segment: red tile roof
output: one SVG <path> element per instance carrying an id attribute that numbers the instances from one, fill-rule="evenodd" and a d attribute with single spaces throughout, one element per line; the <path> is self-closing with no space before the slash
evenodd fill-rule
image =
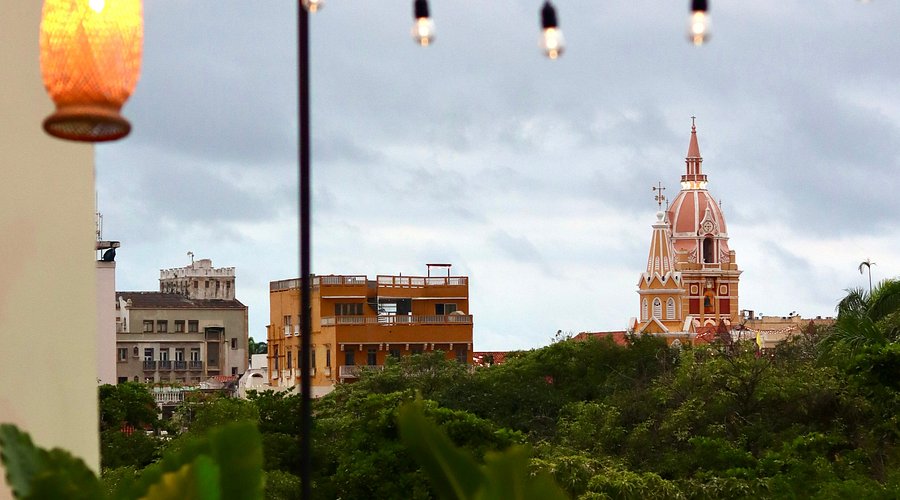
<path id="1" fill-rule="evenodd" d="M 615 344 L 623 346 L 628 345 L 627 332 L 625 331 L 609 331 L 605 332 L 582 332 L 572 337 L 572 340 L 579 341 L 584 341 L 590 338 L 598 338 L 610 337 Z"/>

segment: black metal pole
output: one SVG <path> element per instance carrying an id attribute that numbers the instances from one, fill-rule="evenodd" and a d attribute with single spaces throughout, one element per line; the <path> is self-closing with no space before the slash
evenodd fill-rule
<path id="1" fill-rule="evenodd" d="M 311 267 L 310 263 L 311 239 L 310 209 L 311 205 L 310 146 L 309 47 L 309 31 L 308 12 L 298 0 L 298 68 L 299 162 L 299 199 L 300 248 L 299 246 L 301 295 L 299 318 L 301 322 L 301 357 L 299 365 L 301 370 L 301 427 L 300 431 L 301 473 L 301 499 L 307 500 L 311 499 L 311 426 L 312 422 L 310 393 L 311 387 L 310 375 L 311 297 Z"/>

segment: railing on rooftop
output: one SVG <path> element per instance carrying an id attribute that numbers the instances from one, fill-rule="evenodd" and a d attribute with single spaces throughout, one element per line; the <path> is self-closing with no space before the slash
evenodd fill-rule
<path id="1" fill-rule="evenodd" d="M 352 325 L 381 325 L 385 326 L 402 325 L 468 325 L 473 323 L 473 315 L 452 314 L 450 315 L 392 315 L 370 316 L 339 316 L 321 317 L 321 326 Z"/>
<path id="2" fill-rule="evenodd" d="M 328 275 L 326 276 L 314 276 L 312 282 L 312 287 L 325 286 L 363 286 L 367 285 L 367 277 L 359 275 Z M 294 289 L 299 289 L 301 285 L 301 281 L 298 277 L 293 279 L 289 279 L 270 282 L 270 292 Z"/>
<path id="3" fill-rule="evenodd" d="M 430 286 L 467 286 L 467 277 L 461 276 L 439 277 L 403 276 L 399 276 L 377 275 L 377 282 L 379 287 L 394 288 L 422 288 Z"/>

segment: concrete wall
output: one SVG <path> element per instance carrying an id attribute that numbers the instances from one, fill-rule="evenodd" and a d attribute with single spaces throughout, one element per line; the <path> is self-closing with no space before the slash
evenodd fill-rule
<path id="1" fill-rule="evenodd" d="M 0 355 L 0 421 L 15 423 L 29 432 L 40 446 L 67 448 L 96 469 L 99 464 L 96 351 L 95 248 L 93 147 L 48 138 L 41 128 L 42 119 L 52 111 L 52 104 L 44 90 L 40 74 L 38 45 L 41 1 L 0 0 L 0 83 L 0 170 L 3 174 L 0 192 L 0 336 L 4 340 Z M 0 498 L 11 495 L 4 481 L 0 485 Z"/>
<path id="2" fill-rule="evenodd" d="M 116 384 L 116 318 L 115 295 L 115 276 L 116 266 L 115 262 L 96 261 L 97 278 L 96 287 L 97 315 L 97 362 L 98 378 L 101 384 Z"/>

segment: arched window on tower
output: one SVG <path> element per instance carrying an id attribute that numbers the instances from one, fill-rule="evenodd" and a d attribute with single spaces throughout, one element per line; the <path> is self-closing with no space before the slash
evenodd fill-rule
<path id="1" fill-rule="evenodd" d="M 703 263 L 715 263 L 716 261 L 714 248 L 715 246 L 714 241 L 712 237 L 706 237 L 703 242 Z"/>
<path id="2" fill-rule="evenodd" d="M 675 310 L 675 302 L 674 298 L 669 298 L 667 302 L 666 311 L 666 315 L 667 319 L 676 319 Z"/>
<path id="3" fill-rule="evenodd" d="M 653 317 L 659 319 L 663 318 L 662 317 L 662 304 L 660 299 L 659 298 L 655 298 L 653 302 Z"/>
<path id="4" fill-rule="evenodd" d="M 645 297 L 642 302 L 641 316 L 643 321 L 646 321 L 648 318 L 648 301 Z"/>

